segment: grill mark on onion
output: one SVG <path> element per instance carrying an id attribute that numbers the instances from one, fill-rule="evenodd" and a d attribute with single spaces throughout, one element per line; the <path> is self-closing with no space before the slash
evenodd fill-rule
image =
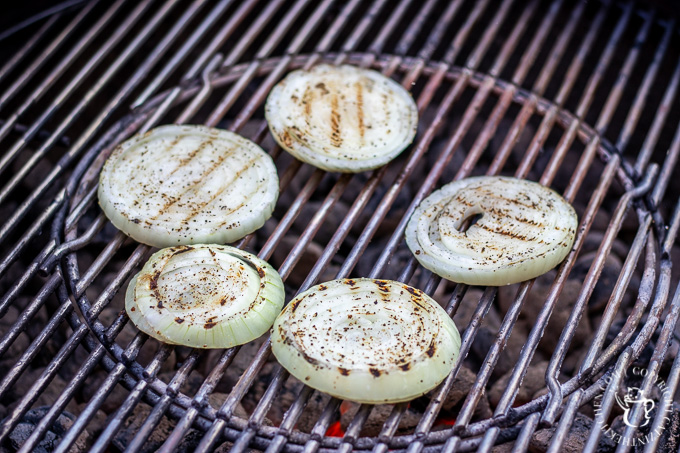
<path id="1" fill-rule="evenodd" d="M 468 207 L 473 207 L 474 205 L 474 204 L 467 201 L 462 197 L 458 196 L 457 198 L 456 196 L 456 201 Z"/>
<path id="2" fill-rule="evenodd" d="M 284 147 L 288 147 L 292 146 L 293 142 L 293 140 L 290 134 L 286 131 L 282 131 L 278 136 L 278 139 L 279 137 L 281 143 L 283 143 Z"/>
<path id="3" fill-rule="evenodd" d="M 426 353 L 429 357 L 433 357 L 436 351 L 436 347 L 433 340 L 426 351 Z"/>
<path id="4" fill-rule="evenodd" d="M 202 212 L 202 210 L 216 199 L 226 190 L 231 187 L 234 182 L 246 171 L 250 169 L 253 163 L 261 157 L 258 156 L 248 162 L 233 175 L 232 179 L 223 184 L 217 192 L 212 195 L 208 200 L 203 202 L 193 209 L 191 214 L 183 219 L 182 222 L 187 222 Z M 236 211 L 244 205 L 246 201 L 244 201 L 234 208 L 225 212 L 221 212 L 221 215 L 228 215 Z"/>
<path id="5" fill-rule="evenodd" d="M 357 82 L 356 84 L 355 82 L 357 111 L 358 127 L 360 134 L 361 139 L 361 144 L 364 145 L 365 126 L 364 122 L 363 99 L 363 91 L 362 84 Z"/>
<path id="6" fill-rule="evenodd" d="M 180 165 L 175 168 L 168 176 L 172 176 L 176 171 L 190 163 L 199 153 L 210 145 L 214 144 L 214 140 L 210 139 L 211 140 L 204 140 L 195 150 L 191 151 L 187 157 L 180 160 Z M 177 144 L 176 142 L 173 146 Z"/>
<path id="7" fill-rule="evenodd" d="M 501 228 L 492 228 L 485 224 L 478 225 L 478 227 L 490 232 L 522 241 L 527 242 L 532 242 L 536 240 L 536 237 L 530 237 L 516 233 L 512 231 L 508 231 Z"/>
<path id="8" fill-rule="evenodd" d="M 382 94 L 383 102 L 383 106 L 385 113 L 387 121 L 389 121 L 391 113 L 391 108 L 390 110 L 388 106 L 389 104 L 389 97 L 387 93 Z M 389 129 L 387 132 L 390 133 Z M 392 94 L 391 92 L 388 94 Z"/>
<path id="9" fill-rule="evenodd" d="M 338 98 L 337 94 L 333 94 L 331 101 L 331 114 L 330 118 L 331 132 L 331 136 L 330 136 L 332 145 L 336 147 L 341 147 L 343 140 L 341 135 L 340 124 L 341 118 L 340 114 L 338 110 Z"/>
<path id="10" fill-rule="evenodd" d="M 193 247 L 189 246 L 181 246 L 179 247 L 174 247 L 173 250 L 173 254 L 171 255 L 175 256 L 184 253 L 188 252 L 194 249 Z"/>
<path id="11" fill-rule="evenodd" d="M 155 220 L 162 215 L 167 213 L 169 208 L 180 201 L 189 193 L 195 190 L 201 183 L 206 181 L 206 178 L 224 162 L 228 158 L 234 155 L 234 151 L 230 150 L 229 152 L 219 157 L 217 162 L 216 162 L 197 178 L 187 185 L 185 190 L 181 192 L 176 196 L 172 197 L 170 201 L 160 208 L 159 212 L 155 215 L 151 217 L 151 220 Z M 242 173 L 243 169 L 238 171 Z M 189 217 L 189 219 L 193 217 L 194 215 Z M 224 185 L 222 191 L 225 187 Z"/>
<path id="12" fill-rule="evenodd" d="M 491 192 L 487 191 L 485 192 L 487 196 L 494 196 L 498 198 L 506 203 L 510 205 L 517 205 L 530 209 L 536 209 L 537 207 L 536 203 L 528 204 L 523 203 L 516 199 L 508 198 L 498 194 Z"/>
<path id="13" fill-rule="evenodd" d="M 209 139 L 201 142 L 197 148 L 191 152 L 189 156 L 180 160 L 178 165 L 166 175 L 162 175 L 162 181 L 166 180 L 185 167 L 202 151 L 206 149 L 208 145 L 213 143 L 215 139 Z M 187 136 L 180 136 L 165 147 L 167 154 Z M 144 192 L 140 195 L 144 198 L 154 192 L 153 188 Z M 192 182 L 188 190 L 203 178 L 199 177 Z"/>
<path id="14" fill-rule="evenodd" d="M 311 109 L 313 101 L 314 93 L 311 87 L 306 87 L 302 99 L 302 103 L 304 106 L 305 118 L 305 122 L 309 125 L 312 113 Z"/>
<path id="15" fill-rule="evenodd" d="M 218 224 L 213 228 L 216 230 L 218 230 L 224 226 L 230 223 L 233 223 L 233 220 L 229 219 L 231 220 L 226 220 Z M 227 211 L 227 215 L 235 212 L 242 208 L 245 204 L 245 202 L 242 202 L 234 208 L 230 210 Z"/>

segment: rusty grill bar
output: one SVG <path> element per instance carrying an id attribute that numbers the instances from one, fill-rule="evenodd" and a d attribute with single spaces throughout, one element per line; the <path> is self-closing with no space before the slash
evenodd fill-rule
<path id="1" fill-rule="evenodd" d="M 178 450 L 192 435 L 198 452 L 229 448 L 233 451 L 401 450 L 492 451 L 495 445 L 527 451 L 539 432 L 551 429 L 545 451 L 559 451 L 573 436 L 579 409 L 601 395 L 601 405 L 582 445 L 591 452 L 604 447 L 602 426 L 613 416 L 615 397 L 626 370 L 636 363 L 648 370 L 640 387 L 649 391 L 661 375 L 673 395 L 680 381 L 674 334 L 680 310 L 680 285 L 671 263 L 680 221 L 676 165 L 680 149 L 678 86 L 680 79 L 680 39 L 676 22 L 635 2 L 493 1 L 280 0 L 76 2 L 3 39 L 14 49 L 0 69 L 0 405 L 0 445 L 33 452 L 72 406 L 78 411 L 53 446 L 57 452 L 76 447 L 106 452 L 140 406 L 150 409 L 125 446 L 130 451 L 145 451 L 145 443 L 169 419 L 173 427 L 163 434 L 161 451 Z M 442 429 L 437 425 L 445 400 L 459 376 L 464 361 L 425 401 L 417 424 L 409 435 L 398 432 L 400 424 L 409 414 L 409 403 L 392 405 L 376 436 L 361 436 L 374 407 L 360 404 L 340 436 L 329 431 L 345 404 L 334 398 L 319 401 L 320 395 L 304 385 L 287 401 L 281 397 L 294 380 L 272 360 L 267 339 L 244 365 L 245 346 L 211 353 L 161 345 L 129 327 L 125 313 L 112 313 L 122 289 L 152 250 L 114 231 L 96 205 L 97 173 L 116 144 L 137 132 L 170 122 L 219 126 L 248 136 L 270 152 L 280 170 L 281 208 L 263 229 L 238 242 L 264 259 L 277 261 L 289 297 L 325 279 L 357 275 L 394 278 L 445 297 L 446 312 L 455 317 L 466 304 L 477 303 L 463 332 L 462 358 L 474 347 L 503 288 L 472 289 L 447 283 L 420 268 L 404 247 L 403 230 L 417 204 L 443 183 L 472 175 L 501 173 L 537 180 L 558 190 L 579 209 L 580 227 L 574 248 L 544 288 L 545 296 L 492 415 L 474 419 L 503 354 L 525 311 L 536 281 L 516 286 L 468 393 L 455 410 L 455 420 Z M 379 70 L 412 91 L 421 117 L 417 139 L 399 160 L 365 175 L 334 175 L 310 168 L 284 154 L 269 137 L 261 107 L 272 86 L 289 71 L 323 62 L 350 63 Z M 607 257 L 624 243 L 626 254 L 585 352 L 572 375 L 561 374 L 590 300 L 602 279 Z M 591 244 L 595 224 L 603 228 L 571 311 L 559 335 L 548 328 L 572 272 Z M 544 336 L 560 336 L 548 360 L 544 394 L 516 405 L 519 391 Z M 18 446 L 10 442 L 37 403 L 46 407 Z M 660 400 L 650 429 L 663 430 L 667 411 L 680 413 L 671 400 Z M 222 401 L 210 401 L 235 366 L 244 368 Z M 113 395 L 124 393 L 95 434 L 84 440 Z M 616 450 L 628 451 L 640 433 L 628 425 Z M 101 384 L 84 399 L 83 385 L 103 372 Z M 311 405 L 319 409 L 306 431 L 298 426 Z M 241 404 L 257 385 L 258 398 L 246 414 Z M 278 406 L 283 414 L 279 426 L 269 426 L 267 416 Z M 296 275 L 314 247 L 319 249 L 304 276 Z M 656 451 L 669 441 L 658 437 L 645 444 L 646 451 Z M 34 376 L 23 395 L 14 395 L 28 375 Z M 630 414 L 639 426 L 643 414 L 638 405 Z M 41 374 L 30 373 L 34 361 L 43 361 Z M 65 381 L 57 394 L 49 393 L 57 380 Z M 182 390 L 199 375 L 191 395 Z M 616 322 L 623 322 L 613 339 L 609 337 Z"/>

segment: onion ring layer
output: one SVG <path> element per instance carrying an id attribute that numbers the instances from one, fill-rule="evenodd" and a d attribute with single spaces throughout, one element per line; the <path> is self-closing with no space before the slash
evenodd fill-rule
<path id="1" fill-rule="evenodd" d="M 461 343 L 460 336 L 452 320 L 440 306 L 422 291 L 394 281 L 365 279 L 343 279 L 320 284 L 300 294 L 290 302 L 277 318 L 272 329 L 272 349 L 279 362 L 294 376 L 309 386 L 337 397 L 363 403 L 378 404 L 406 401 L 422 395 L 436 386 L 449 374 L 458 358 Z"/>
<path id="2" fill-rule="evenodd" d="M 537 183 L 509 177 L 485 176 L 463 179 L 446 185 L 422 201 L 410 219 L 405 232 L 407 244 L 421 265 L 439 275 L 455 282 L 476 285 L 498 286 L 520 282 L 539 276 L 558 265 L 571 250 L 578 224 L 577 216 L 572 206 L 557 193 Z M 464 232 L 460 230 L 465 221 L 477 215 L 482 216 Z"/>
<path id="3" fill-rule="evenodd" d="M 201 348 L 227 348 L 246 343 L 266 333 L 283 306 L 284 296 L 283 284 L 279 275 L 269 264 L 253 255 L 233 247 L 218 245 L 195 245 L 167 248 L 155 253 L 130 283 L 126 295 L 126 310 L 133 323 L 142 331 L 163 342 Z"/>

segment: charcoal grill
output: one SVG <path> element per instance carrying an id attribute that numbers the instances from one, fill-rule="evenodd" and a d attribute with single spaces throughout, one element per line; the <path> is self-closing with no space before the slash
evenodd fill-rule
<path id="1" fill-rule="evenodd" d="M 641 388 L 649 390 L 661 375 L 673 395 L 680 379 L 680 359 L 675 358 L 674 332 L 680 309 L 680 291 L 669 297 L 678 280 L 671 263 L 680 220 L 676 163 L 680 150 L 679 116 L 680 39 L 674 19 L 634 2 L 503 1 L 265 0 L 202 2 L 117 0 L 67 3 L 4 37 L 6 57 L 0 71 L 0 213 L 0 419 L 0 448 L 33 451 L 37 448 L 147 451 L 152 440 L 163 450 L 370 451 L 508 451 L 611 448 L 656 450 L 671 447 L 673 436 L 655 436 L 635 445 L 644 432 L 626 425 L 617 444 L 606 443 L 604 425 L 614 417 L 616 392 L 633 363 L 645 370 Z M 466 304 L 474 307 L 463 332 L 463 358 L 480 345 L 480 330 L 504 293 L 507 302 L 466 396 L 452 411 L 455 419 L 442 424 L 442 408 L 464 362 L 432 394 L 417 401 L 390 406 L 375 435 L 361 435 L 375 408 L 362 404 L 338 432 L 339 413 L 346 414 L 346 404 L 300 385 L 273 362 L 266 338 L 255 345 L 210 353 L 162 345 L 131 328 L 120 304 L 121 292 L 152 251 L 115 231 L 98 208 L 95 197 L 98 172 L 116 143 L 156 125 L 173 122 L 206 124 L 236 131 L 261 144 L 274 158 L 280 173 L 282 199 L 272 221 L 237 244 L 277 263 L 289 297 L 326 278 L 360 276 L 395 278 L 445 298 L 446 311 L 454 317 Z M 474 416 L 493 381 L 496 368 L 538 284 L 531 280 L 511 289 L 473 289 L 444 282 L 418 266 L 404 248 L 405 223 L 418 202 L 447 181 L 478 174 L 504 174 L 537 180 L 556 189 L 578 208 L 580 226 L 575 246 L 564 262 L 547 279 L 543 298 L 492 414 Z M 261 107 L 271 87 L 289 71 L 323 62 L 353 64 L 378 70 L 411 89 L 422 117 L 415 142 L 397 161 L 365 175 L 337 175 L 310 168 L 284 154 L 270 139 Z M 562 373 L 594 293 L 606 277 L 603 269 L 613 249 L 624 255 L 587 342 L 570 375 Z M 548 359 L 543 393 L 517 404 L 518 391 L 545 335 L 557 338 Z M 559 332 L 546 328 L 586 247 L 593 249 L 573 304 Z M 581 441 L 573 445 L 580 408 L 601 397 L 601 407 Z M 678 410 L 671 399 L 661 399 L 649 429 L 670 431 L 665 415 Z M 416 405 L 420 418 L 408 433 L 399 431 L 400 423 Z M 598 226 L 603 230 L 593 248 L 591 232 Z M 269 422 L 274 409 L 283 414 L 278 424 Z M 644 415 L 638 407 L 630 415 L 638 424 Z M 229 372 L 239 370 L 226 390 Z M 98 376 L 94 390 L 82 390 Z"/>

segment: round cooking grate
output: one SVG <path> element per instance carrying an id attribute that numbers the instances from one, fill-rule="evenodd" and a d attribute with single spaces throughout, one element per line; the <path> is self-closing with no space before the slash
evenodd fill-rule
<path id="1" fill-rule="evenodd" d="M 58 254 L 70 294 L 59 295 L 76 301 L 82 317 L 70 319 L 75 331 L 83 321 L 112 358 L 102 361 L 109 372 L 123 376 L 122 383 L 131 390 L 131 404 L 141 398 L 187 424 L 171 433 L 170 443 L 192 426 L 208 432 L 205 439 L 225 438 L 234 442 L 246 431 L 254 447 L 265 448 L 272 442 L 284 442 L 292 451 L 311 441 L 331 450 L 350 440 L 356 450 L 370 449 L 383 442 L 393 449 L 403 449 L 416 440 L 435 447 L 457 435 L 462 447 L 473 448 L 488 428 L 503 427 L 498 442 L 518 436 L 518 424 L 530 414 L 551 407 L 561 408 L 562 398 L 578 390 L 592 392 L 606 367 L 633 340 L 646 345 L 654 330 L 638 329 L 654 288 L 654 269 L 659 263 L 655 234 L 650 225 L 654 214 L 643 200 L 654 174 L 637 175 L 609 143 L 570 112 L 512 84 L 481 73 L 414 60 L 351 53 L 345 60 L 356 65 L 369 61 L 376 70 L 394 71 L 393 78 L 403 82 L 413 79 L 412 90 L 421 110 L 419 132 L 413 145 L 396 161 L 368 175 L 329 175 L 292 160 L 268 136 L 261 103 L 283 59 L 261 60 L 254 71 L 248 64 L 204 73 L 202 78 L 160 94 L 111 128 L 84 156 L 68 183 L 70 201 L 54 222 L 53 237 L 61 244 Z M 246 349 L 254 355 L 243 366 L 241 348 L 213 353 L 163 346 L 144 335 L 124 335 L 127 320 L 120 301 L 126 285 L 151 252 L 149 247 L 133 244 L 107 222 L 94 202 L 99 170 L 116 144 L 151 125 L 177 122 L 212 123 L 232 129 L 261 144 L 275 158 L 282 185 L 280 207 L 266 226 L 239 244 L 278 262 L 289 296 L 331 274 L 398 278 L 439 297 L 454 316 L 471 305 L 475 307 L 467 325 L 457 325 L 464 334 L 463 356 L 484 346 L 480 332 L 491 307 L 503 317 L 491 336 L 487 360 L 475 369 L 481 386 L 470 391 L 479 396 L 490 381 L 499 358 L 535 296 L 541 291 L 544 303 L 535 315 L 535 325 L 527 334 L 514 376 L 523 377 L 563 291 L 574 289 L 573 276 L 581 270 L 578 297 L 551 358 L 559 372 L 592 294 L 606 278 L 613 297 L 607 301 L 599 331 L 592 327 L 591 345 L 600 342 L 581 363 L 592 363 L 557 383 L 561 396 L 550 399 L 550 391 L 500 415 L 481 417 L 455 429 L 432 430 L 442 406 L 438 396 L 421 398 L 412 405 L 422 407 L 420 424 L 415 433 L 400 434 L 395 430 L 402 415 L 411 408 L 404 404 L 395 406 L 382 428 L 387 436 L 358 436 L 371 407 L 360 408 L 344 439 L 327 430 L 343 407 L 335 400 L 324 402 L 312 430 L 285 429 L 263 423 L 272 406 L 293 407 L 282 421 L 294 427 L 306 404 L 315 405 L 314 396 L 277 367 L 264 340 Z M 531 282 L 511 288 L 474 290 L 444 282 L 418 267 L 403 245 L 403 225 L 418 200 L 451 179 L 487 173 L 516 175 L 552 186 L 576 206 L 581 224 L 575 248 L 563 264 L 538 284 Z M 623 254 L 617 275 L 600 273 L 610 249 Z M 210 404 L 209 395 L 228 380 L 233 387 L 221 408 Z M 295 56 L 288 70 L 316 62 L 333 61 L 335 56 Z M 193 370 L 200 370 L 201 382 L 194 396 L 180 391 Z M 240 401 L 257 393 L 249 420 L 237 411 Z M 595 334 L 608 331 L 613 321 L 620 322 L 621 333 L 606 343 Z M 171 355 L 177 362 L 170 373 L 158 373 Z M 320 248 L 311 264 L 302 265 L 312 247 Z M 462 418 L 477 403 L 453 409 Z M 232 368 L 243 370 L 232 383 L 227 376 Z M 640 266 L 635 267 L 646 244 L 650 246 Z M 318 214 L 306 218 L 306 206 L 313 206 Z M 284 400 L 280 394 L 292 391 L 296 400 Z M 453 375 L 439 392 L 446 392 L 453 385 Z M 509 381 L 510 393 L 516 392 L 520 382 Z M 246 88 L 237 86 L 250 71 Z M 581 269 L 586 254 L 591 265 Z M 544 335 L 558 337 L 560 333 L 550 330 Z M 310 270 L 302 276 L 295 274 L 302 268 Z M 515 122 L 499 121 L 505 115 Z"/>

